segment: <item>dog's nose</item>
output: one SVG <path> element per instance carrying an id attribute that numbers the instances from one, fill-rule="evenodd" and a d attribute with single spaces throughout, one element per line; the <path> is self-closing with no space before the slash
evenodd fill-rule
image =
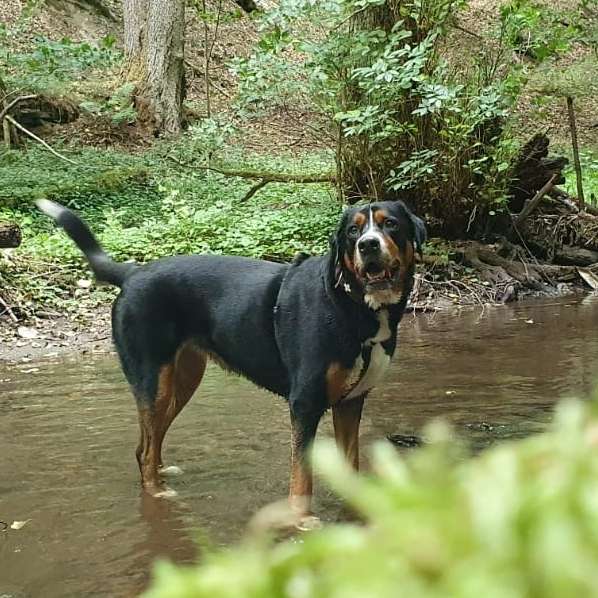
<path id="1" fill-rule="evenodd" d="M 366 237 L 359 240 L 358 245 L 359 252 L 363 255 L 369 255 L 378 252 L 380 249 L 380 243 L 377 237 Z"/>

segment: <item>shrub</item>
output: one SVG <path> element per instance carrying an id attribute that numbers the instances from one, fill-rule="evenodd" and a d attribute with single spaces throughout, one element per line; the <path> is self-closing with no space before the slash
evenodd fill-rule
<path id="1" fill-rule="evenodd" d="M 446 427 L 436 424 L 430 433 L 432 445 L 401 458 L 389 444 L 375 446 L 372 476 L 355 476 L 332 447 L 324 444 L 315 453 L 315 466 L 334 489 L 364 515 L 367 525 L 334 524 L 295 540 L 273 544 L 262 538 L 250 538 L 236 548 L 211 555 L 198 567 L 179 567 L 162 562 L 155 567 L 155 580 L 145 598 L 194 598 L 209 597 L 260 598 L 439 597 L 470 597 L 513 598 L 538 596 L 560 598 L 595 595 L 598 581 L 598 461 L 595 457 L 598 440 L 598 423 L 587 404 L 567 403 L 559 408 L 551 431 L 525 440 L 496 446 L 475 458 L 463 461 L 463 450 L 449 440 Z"/>

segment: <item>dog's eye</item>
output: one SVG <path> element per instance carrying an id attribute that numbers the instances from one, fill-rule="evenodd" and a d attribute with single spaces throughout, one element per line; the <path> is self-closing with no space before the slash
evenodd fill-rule
<path id="1" fill-rule="evenodd" d="M 359 228 L 355 225 L 353 225 L 348 228 L 348 234 L 352 236 L 354 236 L 358 234 L 359 232 Z"/>
<path id="2" fill-rule="evenodd" d="M 396 228 L 398 225 L 397 221 L 393 219 L 387 218 L 384 223 L 387 228 Z"/>

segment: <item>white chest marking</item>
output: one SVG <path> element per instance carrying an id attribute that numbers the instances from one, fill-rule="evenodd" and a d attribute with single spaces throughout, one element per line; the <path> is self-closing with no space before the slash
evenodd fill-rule
<path id="1" fill-rule="evenodd" d="M 383 378 L 390 362 L 390 358 L 386 353 L 381 343 L 389 339 L 391 335 L 388 320 L 388 310 L 381 310 L 378 315 L 378 319 L 380 324 L 376 335 L 365 341 L 365 346 L 372 346 L 370 359 L 367 370 L 362 373 L 363 365 L 363 359 L 361 355 L 355 361 L 349 380 L 350 383 L 357 382 L 356 386 L 350 391 L 346 398 L 349 399 L 355 398 L 367 392 L 377 385 Z"/>

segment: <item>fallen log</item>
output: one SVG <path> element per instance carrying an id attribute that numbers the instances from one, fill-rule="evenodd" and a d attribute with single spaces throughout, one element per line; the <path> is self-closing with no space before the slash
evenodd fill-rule
<path id="1" fill-rule="evenodd" d="M 11 223 L 0 223 L 0 248 L 14 248 L 20 245 L 22 238 L 21 229 L 17 224 Z"/>
<path id="2" fill-rule="evenodd" d="M 559 156 L 553 157 L 548 157 L 550 140 L 545 134 L 537 134 L 524 145 L 511 167 L 511 181 L 508 192 L 511 197 L 510 206 L 511 211 L 517 213 L 522 211 L 526 200 L 530 199 L 550 180 L 556 185 L 566 182 L 561 170 L 568 164 L 567 158 Z"/>
<path id="3" fill-rule="evenodd" d="M 564 245 L 554 253 L 555 255 L 553 260 L 555 264 L 577 266 L 589 266 L 598 263 L 598 252 L 580 247 L 576 247 Z"/>
<path id="4" fill-rule="evenodd" d="M 514 218 L 513 222 L 515 226 L 520 226 L 537 207 L 545 194 L 546 194 L 551 190 L 558 175 L 554 173 L 551 178 L 547 181 L 531 200 L 523 202 L 525 203 L 520 213 Z"/>
<path id="5" fill-rule="evenodd" d="M 78 120 L 80 113 L 78 106 L 71 101 L 66 99 L 54 98 L 42 95 L 22 96 L 15 105 L 11 107 L 10 112 L 12 116 L 16 121 L 25 126 L 34 127 L 39 126 L 45 123 L 65 124 Z"/>
<path id="6" fill-rule="evenodd" d="M 495 300 L 504 303 L 515 300 L 521 292 L 541 293 L 561 282 L 571 282 L 579 278 L 576 266 L 544 264 L 522 260 L 521 249 L 512 244 L 506 242 L 497 246 L 489 246 L 474 242 L 469 242 L 457 251 L 460 261 L 465 265 L 475 270 L 478 277 L 493 288 Z M 501 256 L 500 251 L 509 252 L 509 257 Z"/>

